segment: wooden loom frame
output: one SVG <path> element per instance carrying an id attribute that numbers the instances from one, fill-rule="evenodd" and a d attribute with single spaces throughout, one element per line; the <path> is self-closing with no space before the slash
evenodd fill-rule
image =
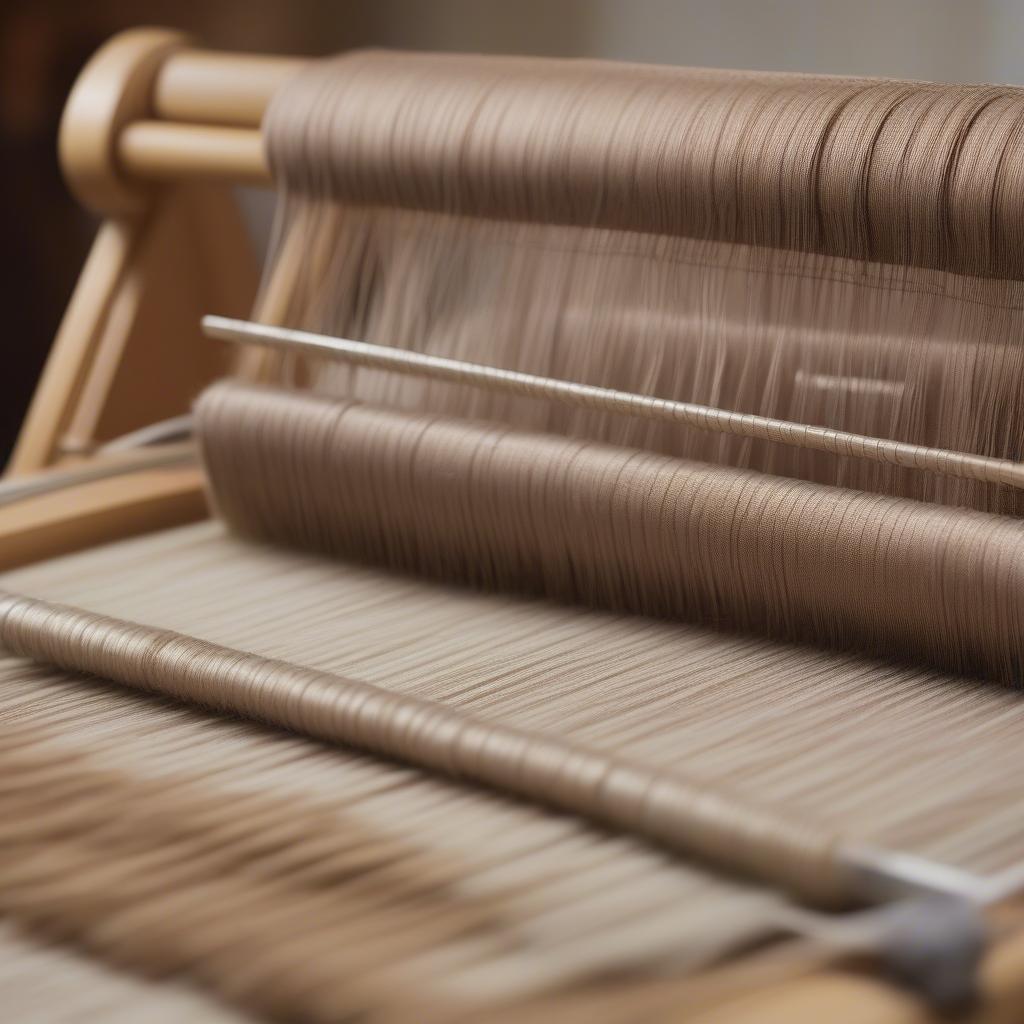
<path id="1" fill-rule="evenodd" d="M 272 92 L 304 63 L 301 59 L 203 52 L 179 32 L 146 28 L 121 33 L 102 47 L 82 72 L 68 100 L 60 132 L 60 160 L 73 193 L 104 218 L 60 327 L 7 470 L 8 477 L 35 474 L 84 459 L 104 439 L 187 409 L 198 390 L 226 369 L 226 355 L 199 334 L 199 319 L 204 312 L 246 317 L 256 292 L 259 268 L 228 186 L 270 184 L 259 125 Z M 179 467 L 144 470 L 28 498 L 0 509 L 0 570 L 113 540 L 202 518 L 207 514 L 200 469 Z M 728 1024 L 786 1024 L 827 1020 L 835 1024 L 920 1024 L 937 1019 L 920 1001 L 871 974 L 838 966 L 725 1001 L 687 1019 Z M 1024 1017 L 1024 935 L 995 945 L 982 968 L 983 1003 L 971 1021 L 1010 1024 Z M 280 290 L 272 281 L 264 295 L 260 319 L 272 323 L 280 319 Z"/>

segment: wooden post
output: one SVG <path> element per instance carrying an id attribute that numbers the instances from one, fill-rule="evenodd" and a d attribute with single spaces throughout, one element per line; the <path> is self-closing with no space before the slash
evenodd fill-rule
<path id="1" fill-rule="evenodd" d="M 188 43 L 180 33 L 145 28 L 117 36 L 97 53 L 79 77 L 66 106 L 60 137 L 61 162 L 72 192 L 104 218 L 54 343 L 7 469 L 14 475 L 39 470 L 70 454 L 85 453 L 107 438 L 185 411 L 202 386 L 227 368 L 227 354 L 202 337 L 198 324 L 203 312 L 222 311 L 247 316 L 258 284 L 258 266 L 245 228 L 228 186 L 144 183 L 125 175 L 118 158 L 118 141 L 127 124 L 151 117 L 154 86 L 164 61 Z"/>

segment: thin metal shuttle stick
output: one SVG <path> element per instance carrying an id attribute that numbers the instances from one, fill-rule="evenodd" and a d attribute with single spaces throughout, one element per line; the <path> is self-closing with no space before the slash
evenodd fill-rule
<path id="1" fill-rule="evenodd" d="M 192 443 L 185 441 L 178 443 L 169 443 L 111 448 L 107 458 L 91 458 L 78 464 L 46 470 L 23 476 L 0 480 L 0 507 L 72 487 L 144 471 L 193 465 L 197 462 L 197 454 Z"/>
<path id="2" fill-rule="evenodd" d="M 287 353 L 329 358 L 352 365 L 467 385 L 505 394 L 552 400 L 572 407 L 598 409 L 619 414 L 818 451 L 966 479 L 1024 488 L 1024 464 L 1012 460 L 952 451 L 691 403 L 664 399 L 362 342 L 217 316 L 203 316 L 202 331 L 210 338 L 267 347 Z"/>

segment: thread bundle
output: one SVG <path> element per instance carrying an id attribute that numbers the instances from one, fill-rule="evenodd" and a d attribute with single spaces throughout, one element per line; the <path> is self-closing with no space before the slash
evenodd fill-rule
<path id="1" fill-rule="evenodd" d="M 197 427 L 217 509 L 241 535 L 494 589 L 546 595 L 560 600 L 692 621 L 910 658 L 1012 682 L 1020 678 L 1024 615 L 1024 524 L 1015 519 L 764 476 L 619 448 L 449 419 L 427 418 L 278 391 L 223 383 L 207 392 L 197 405 Z"/>

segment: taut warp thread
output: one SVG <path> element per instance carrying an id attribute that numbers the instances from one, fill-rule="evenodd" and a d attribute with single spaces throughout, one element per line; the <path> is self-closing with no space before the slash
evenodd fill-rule
<path id="1" fill-rule="evenodd" d="M 1019 89 L 683 70 L 497 58 L 369 53 L 349 55 L 308 71 L 277 96 L 266 119 L 269 158 L 283 196 L 265 296 L 276 295 L 274 317 L 293 327 L 627 391 L 1020 462 L 1024 441 L 1019 385 L 1024 373 L 1024 288 L 1021 283 L 1024 222 L 1017 199 L 1024 187 L 1024 97 Z M 1013 513 L 1020 499 L 1007 489 L 658 424 L 625 421 L 605 414 L 298 361 L 318 389 L 417 411 L 452 413 L 850 487 Z"/>
<path id="2" fill-rule="evenodd" d="M 292 393 L 227 383 L 211 388 L 197 404 L 198 429 L 217 507 L 227 522 L 242 535 L 449 580 L 624 610 L 929 661 L 945 668 L 1015 681 L 1020 676 L 1024 621 L 1024 524 L 1017 519 L 830 487 L 589 442 L 512 430 L 506 427 L 389 411 Z"/>

